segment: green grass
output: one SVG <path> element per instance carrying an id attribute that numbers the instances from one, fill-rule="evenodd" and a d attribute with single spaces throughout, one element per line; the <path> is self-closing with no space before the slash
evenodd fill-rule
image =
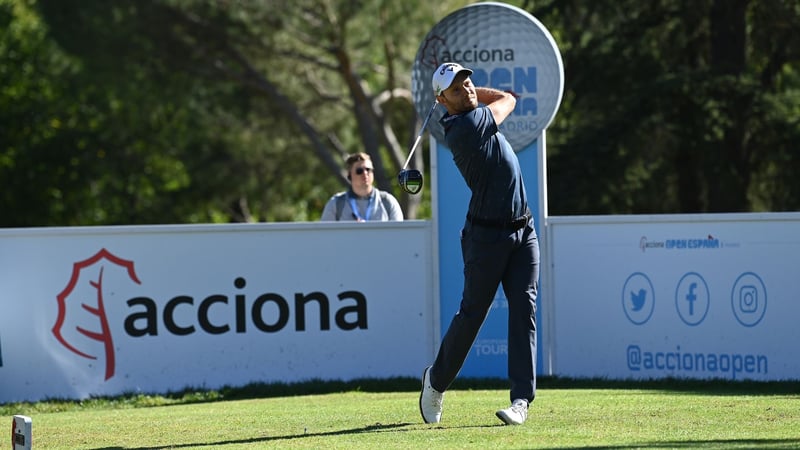
<path id="1" fill-rule="evenodd" d="M 503 427 L 493 412 L 508 405 L 506 383 L 496 380 L 458 380 L 446 395 L 442 424 L 430 425 L 421 423 L 417 405 L 419 380 L 408 379 L 261 385 L 215 391 L 190 390 L 165 396 L 131 395 L 113 398 L 0 405 L 3 415 L 24 414 L 33 418 L 33 444 L 36 449 L 113 449 L 288 448 L 361 449 L 474 448 L 478 449 L 579 448 L 800 448 L 800 382 L 778 383 L 740 383 L 717 381 L 686 381 L 618 382 L 595 380 L 542 379 L 526 425 L 515 427 Z"/>

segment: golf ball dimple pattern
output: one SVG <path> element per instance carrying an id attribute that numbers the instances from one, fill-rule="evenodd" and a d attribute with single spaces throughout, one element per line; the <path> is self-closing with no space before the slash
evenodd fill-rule
<path id="1" fill-rule="evenodd" d="M 522 9 L 508 5 L 488 2 L 471 5 L 460 9 L 447 16 L 428 33 L 419 47 L 412 70 L 412 92 L 417 114 L 424 118 L 435 99 L 431 82 L 432 74 L 440 64 L 452 60 L 468 68 L 488 74 L 499 68 L 505 68 L 513 73 L 515 68 L 524 70 L 535 66 L 536 74 L 536 92 L 517 92 L 520 96 L 517 110 L 501 124 L 501 129 L 509 142 L 517 152 L 529 146 L 553 120 L 562 98 L 564 81 L 563 65 L 559 51 L 551 35 L 541 23 Z M 444 141 L 444 131 L 439 121 L 446 111 L 440 106 L 434 113 L 427 128 L 438 141 Z M 482 58 L 493 50 L 506 55 L 513 54 L 513 61 Z M 520 111 L 524 105 L 530 105 L 534 100 L 536 107 L 536 114 Z M 488 87 L 493 85 L 490 74 Z M 472 78 L 477 83 L 477 72 Z M 509 84 L 507 80 L 500 80 L 504 84 Z"/>

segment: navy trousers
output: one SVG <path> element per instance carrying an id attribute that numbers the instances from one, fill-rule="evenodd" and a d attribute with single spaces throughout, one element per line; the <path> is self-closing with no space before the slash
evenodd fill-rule
<path id="1" fill-rule="evenodd" d="M 536 329 L 536 301 L 538 290 L 540 255 L 538 239 L 531 219 L 526 226 L 517 230 L 486 227 L 466 222 L 461 235 L 462 256 L 464 263 L 464 287 L 459 310 L 453 318 L 442 341 L 430 374 L 432 387 L 440 392 L 446 391 L 459 373 L 490 309 L 497 289 L 501 284 L 508 302 L 508 376 L 511 384 L 510 399 L 526 399 L 530 404 L 535 397 L 537 344 Z"/>

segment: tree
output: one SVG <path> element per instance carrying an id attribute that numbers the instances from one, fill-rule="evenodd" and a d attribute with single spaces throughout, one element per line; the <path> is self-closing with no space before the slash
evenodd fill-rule
<path id="1" fill-rule="evenodd" d="M 230 184 L 227 180 L 206 176 L 201 183 L 190 177 L 190 169 L 209 161 L 226 158 L 225 135 L 214 133 L 221 127 L 211 122 L 219 117 L 200 105 L 209 89 L 190 89 L 198 86 L 187 77 L 175 76 L 149 77 L 152 73 L 135 64 L 120 66 L 85 61 L 67 54 L 47 36 L 48 28 L 37 13 L 32 2 L 3 1 L 0 5 L 4 33 L 0 37 L 3 48 L 0 70 L 3 86 L 0 90 L 0 112 L 3 122 L 0 155 L 0 178 L 2 184 L 2 226 L 31 226 L 177 222 L 213 220 L 221 212 L 207 209 Z M 125 59 L 125 53 L 120 50 L 115 57 Z M 191 172 L 196 177 L 205 173 Z"/>
<path id="2" fill-rule="evenodd" d="M 227 123 L 216 139 L 229 161 L 229 167 L 214 166 L 239 185 L 238 195 L 227 195 L 229 220 L 299 220 L 317 217 L 328 197 L 345 183 L 342 165 L 344 154 L 364 150 L 372 155 L 377 170 L 376 179 L 379 188 L 398 192 L 395 179 L 418 127 L 409 90 L 411 65 L 419 40 L 408 36 L 423 35 L 441 11 L 421 3 L 329 1 L 268 2 L 168 1 L 80 1 L 42 0 L 36 3 L 53 37 L 67 53 L 79 59 L 102 86 L 130 87 L 131 74 L 140 74 L 156 97 L 167 99 L 158 83 L 166 80 L 178 90 L 172 93 L 178 111 L 194 103 L 217 111 L 216 117 L 206 112 L 197 125 L 207 127 L 222 115 Z M 186 168 L 201 172 L 187 172 L 189 188 L 196 188 L 204 171 L 189 159 L 180 158 Z M 408 217 L 415 217 L 422 198 L 403 194 L 400 198 Z M 421 151 L 416 156 L 415 167 L 424 167 Z M 298 198 L 309 199 L 313 202 L 296 206 Z"/>
<path id="3" fill-rule="evenodd" d="M 394 180 L 418 131 L 419 121 L 411 104 L 409 73 L 420 41 L 436 22 L 468 1 L 421 2 L 321 0 L 234 2 L 219 0 L 0 0 L 0 209 L 0 226 L 17 226 L 315 220 L 327 199 L 346 184 L 341 164 L 345 153 L 366 150 L 376 162 L 378 187 L 397 193 L 409 218 L 429 215 L 429 188 L 420 196 L 401 195 Z M 553 32 L 565 62 L 566 83 L 562 105 L 548 132 L 549 204 L 551 214 L 603 214 L 797 210 L 800 203 L 797 145 L 800 140 L 800 36 L 800 6 L 790 0 L 659 0 L 654 2 L 551 0 L 519 3 Z M 412 164 L 423 171 L 428 149 L 423 145 Z"/>
<path id="4" fill-rule="evenodd" d="M 664 0 L 657 2 L 615 1 L 580 2 L 555 0 L 531 12 L 555 30 L 565 59 L 566 87 L 564 103 L 548 135 L 551 205 L 552 214 L 719 212 L 785 210 L 800 208 L 800 185 L 791 178 L 800 162 L 794 150 L 800 139 L 800 124 L 797 119 L 797 63 L 800 58 L 800 37 L 790 31 L 800 27 L 800 7 L 789 1 L 708 0 L 691 2 Z"/>

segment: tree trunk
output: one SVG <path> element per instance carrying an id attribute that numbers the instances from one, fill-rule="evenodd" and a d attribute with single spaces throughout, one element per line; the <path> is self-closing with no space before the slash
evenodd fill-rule
<path id="1" fill-rule="evenodd" d="M 742 212 L 748 210 L 747 192 L 750 180 L 749 156 L 745 143 L 745 135 L 752 98 L 740 89 L 740 80 L 745 71 L 746 29 L 745 14 L 748 0 L 714 0 L 710 11 L 711 53 L 712 95 L 720 105 L 720 121 L 714 124 L 720 126 L 722 133 L 713 156 L 709 161 L 712 178 L 708 180 L 710 212 Z"/>

